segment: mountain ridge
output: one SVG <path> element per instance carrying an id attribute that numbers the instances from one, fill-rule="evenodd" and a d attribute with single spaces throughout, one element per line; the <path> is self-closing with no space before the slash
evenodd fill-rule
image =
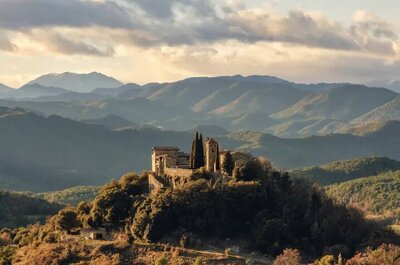
<path id="1" fill-rule="evenodd" d="M 97 88 L 101 87 L 105 87 L 114 88 L 122 86 L 124 84 L 114 78 L 105 75 L 101 73 L 96 72 L 92 72 L 87 74 L 82 74 L 67 72 L 63 72 L 65 73 L 57 74 L 53 73 L 40 76 L 33 80 L 28 82 L 27 85 L 37 83 L 44 86 L 49 86 L 62 88 L 70 91 L 77 92 L 90 92 Z"/>

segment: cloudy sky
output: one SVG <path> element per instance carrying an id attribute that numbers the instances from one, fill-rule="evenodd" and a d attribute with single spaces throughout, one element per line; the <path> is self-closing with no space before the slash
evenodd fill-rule
<path id="1" fill-rule="evenodd" d="M 240 74 L 247 75 L 254 74 L 273 75 L 299 82 L 353 82 L 362 83 L 378 80 L 395 79 L 400 71 L 400 18 L 398 14 L 400 3 L 396 0 L 223 0 L 0 0 L 0 82 L 15 88 L 44 73 L 69 71 L 82 73 L 96 71 L 105 73 L 126 82 L 143 83 L 157 81 L 171 81 L 191 76 L 207 76 Z"/>

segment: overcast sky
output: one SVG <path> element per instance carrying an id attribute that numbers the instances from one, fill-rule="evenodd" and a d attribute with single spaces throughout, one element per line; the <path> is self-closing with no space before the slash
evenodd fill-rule
<path id="1" fill-rule="evenodd" d="M 255 74 L 272 75 L 299 82 L 352 82 L 363 83 L 376 80 L 396 79 L 400 69 L 399 13 L 400 1 L 394 0 L 248 0 L 84 0 L 0 0 L 0 82 L 10 86 L 17 87 L 42 74 L 67 71 L 82 73 L 96 71 L 112 76 L 124 82 L 142 83 L 159 81 L 171 81 L 192 76 L 207 76 L 240 74 L 247 75 Z"/>

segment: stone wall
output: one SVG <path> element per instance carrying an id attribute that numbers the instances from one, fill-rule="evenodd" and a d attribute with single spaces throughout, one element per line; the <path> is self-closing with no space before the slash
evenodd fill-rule
<path id="1" fill-rule="evenodd" d="M 164 172 L 165 175 L 172 176 L 189 177 L 195 172 L 191 169 L 175 168 L 171 168 L 165 167 Z"/>

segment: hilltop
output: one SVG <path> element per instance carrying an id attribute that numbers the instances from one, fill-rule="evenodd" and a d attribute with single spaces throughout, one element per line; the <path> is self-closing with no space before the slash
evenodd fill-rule
<path id="1" fill-rule="evenodd" d="M 398 238 L 391 232 L 372 222 L 364 220 L 359 212 L 335 203 L 324 195 L 319 188 L 304 180 L 290 178 L 287 174 L 263 167 L 255 160 L 248 166 L 248 171 L 243 171 L 240 179 L 234 176 L 227 183 L 216 183 L 212 174 L 199 172 L 189 177 L 187 182 L 177 187 L 166 187 L 155 192 L 149 193 L 150 186 L 148 172 L 141 175 L 130 173 L 104 186 L 93 201 L 80 203 L 76 208 L 69 207 L 62 210 L 41 226 L 36 225 L 11 231 L 3 230 L 3 236 L 6 247 L 0 247 L 3 252 L 11 241 L 14 246 L 3 255 L 17 264 L 23 264 L 28 260 L 35 262 L 49 262 L 49 257 L 59 263 L 102 262 L 98 264 L 128 264 L 134 262 L 153 263 L 156 259 L 195 262 L 194 258 L 200 257 L 214 264 L 272 264 L 272 258 L 266 258 L 262 255 L 276 256 L 285 248 L 298 248 L 307 258 L 318 257 L 323 254 L 335 254 L 339 251 L 346 257 L 351 257 L 355 251 L 362 249 L 365 244 L 372 245 L 388 242 L 397 242 Z M 78 233 L 86 233 L 84 227 L 90 227 L 94 233 L 104 235 L 103 240 L 82 240 Z"/>
<path id="2" fill-rule="evenodd" d="M 332 185 L 326 187 L 327 193 L 330 197 L 342 203 L 356 207 L 362 210 L 367 214 L 374 216 L 382 216 L 385 218 L 391 218 L 394 222 L 400 218 L 400 171 L 393 171 L 363 178 L 356 179 L 345 182 Z"/>
<path id="3" fill-rule="evenodd" d="M 47 74 L 39 77 L 27 83 L 27 85 L 35 84 L 36 83 L 48 87 L 56 87 L 76 92 L 90 92 L 98 88 L 116 88 L 121 86 L 124 84 L 113 78 L 100 73 L 94 72 L 86 74 L 79 74 L 66 72 L 59 74 Z"/>
<path id="4" fill-rule="evenodd" d="M 319 166 L 300 169 L 290 171 L 291 175 L 298 177 L 309 178 L 323 185 L 328 185 L 364 177 L 374 176 L 384 172 L 400 170 L 400 162 L 386 157 L 372 157 L 368 158 L 359 158 L 357 159 L 337 161 Z"/>

